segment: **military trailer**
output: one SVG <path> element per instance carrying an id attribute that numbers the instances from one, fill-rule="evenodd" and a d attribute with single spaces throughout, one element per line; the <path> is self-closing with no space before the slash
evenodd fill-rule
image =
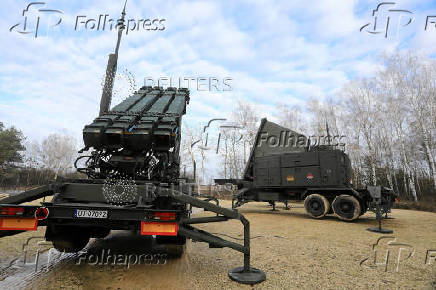
<path id="1" fill-rule="evenodd" d="M 74 162 L 77 170 L 88 177 L 83 179 L 58 179 L 54 183 L 26 191 L 0 200 L 0 237 L 14 235 L 24 231 L 32 231 L 41 226 L 46 226 L 45 240 L 51 241 L 56 249 L 62 252 L 77 252 L 85 248 L 91 238 L 102 238 L 108 235 L 111 230 L 127 230 L 155 239 L 157 243 L 166 246 L 168 254 L 179 257 L 183 254 L 187 238 L 197 241 L 208 243 L 211 248 L 229 247 L 244 254 L 244 265 L 229 271 L 229 278 L 241 283 L 252 284 L 264 281 L 267 275 L 260 270 L 250 267 L 250 233 L 248 220 L 236 210 L 220 207 L 217 201 L 195 192 L 193 184 L 187 184 L 184 179 L 179 178 L 181 135 L 181 124 L 189 99 L 189 91 L 184 89 L 153 87 L 143 87 L 117 105 L 110 109 L 114 76 L 116 71 L 120 41 L 124 26 L 125 6 L 119 24 L 118 38 L 115 53 L 109 55 L 105 83 L 101 99 L 99 116 L 90 124 L 84 127 L 83 134 L 84 147 L 79 153 L 85 153 Z M 243 244 L 232 242 L 194 227 L 197 223 L 223 222 L 230 219 L 237 219 L 242 223 L 244 230 Z M 201 208 L 216 215 L 200 217 L 191 217 L 192 207 Z M 53 199 L 35 206 L 21 204 L 37 200 L 51 195 Z"/>
<path id="2" fill-rule="evenodd" d="M 333 213 L 339 218 L 346 221 L 355 220 L 369 209 L 375 211 L 376 207 L 376 201 L 380 203 L 383 213 L 387 214 L 393 205 L 396 196 L 389 188 L 380 187 L 381 194 L 380 198 L 367 188 L 357 189 L 352 187 L 352 169 L 350 160 L 347 154 L 331 145 L 323 145 L 311 146 L 307 137 L 303 135 L 262 118 L 244 173 L 243 178 L 239 180 L 215 179 L 218 184 L 232 183 L 238 185 L 238 193 L 233 196 L 233 209 L 251 201 L 271 202 L 275 211 L 275 202 L 284 202 L 288 210 L 287 202 L 293 200 L 304 200 L 304 206 L 308 214 L 314 218 L 321 218 L 328 214 Z"/>

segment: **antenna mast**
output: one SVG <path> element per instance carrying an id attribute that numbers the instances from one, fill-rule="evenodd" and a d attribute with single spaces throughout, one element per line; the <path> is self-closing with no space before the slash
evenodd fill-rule
<path id="1" fill-rule="evenodd" d="M 118 53 L 121 40 L 122 33 L 125 28 L 124 22 L 125 20 L 125 14 L 127 0 L 126 0 L 124 6 L 123 10 L 121 14 L 121 19 L 119 19 L 117 24 L 118 28 L 118 35 L 116 47 L 114 53 L 109 54 L 109 57 L 105 77 L 105 81 L 101 98 L 99 116 L 103 115 L 105 112 L 109 111 L 112 97 L 113 86 L 117 68 Z"/>

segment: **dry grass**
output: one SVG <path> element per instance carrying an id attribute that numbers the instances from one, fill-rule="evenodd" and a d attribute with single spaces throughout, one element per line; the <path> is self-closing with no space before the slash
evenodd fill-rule
<path id="1" fill-rule="evenodd" d="M 17 235 L 1 238 L 0 239 L 0 264 L 4 264 L 11 260 L 11 259 L 19 257 L 23 254 L 23 250 L 27 248 L 29 253 L 36 253 L 37 248 L 41 250 L 47 246 L 41 247 L 37 242 L 44 240 L 45 231 L 45 227 L 38 227 L 37 231 L 29 231 L 21 233 Z M 24 205 L 39 205 L 44 199 L 38 199 L 38 200 L 26 203 Z M 45 199 L 47 201 L 51 200 L 51 197 Z"/>
<path id="2" fill-rule="evenodd" d="M 436 198 L 425 198 L 427 199 L 420 200 L 416 202 L 412 201 L 404 200 L 406 201 L 399 201 L 399 202 L 395 204 L 394 208 L 404 209 L 415 210 L 431 212 L 436 212 Z"/>
<path id="3" fill-rule="evenodd" d="M 396 209 L 391 214 L 395 219 L 384 220 L 384 226 L 394 230 L 391 240 L 395 238 L 397 242 L 409 245 L 415 250 L 412 257 L 400 263 L 397 271 L 395 270 L 399 247 L 388 243 L 385 239 L 377 249 L 379 254 L 378 263 L 388 248 L 391 250 L 386 272 L 384 266 L 376 266 L 371 262 L 374 257 L 373 246 L 382 235 L 366 231 L 366 228 L 375 226 L 374 215 L 369 213 L 353 223 L 340 222 L 334 217 L 317 220 L 309 218 L 304 212 L 304 208 L 294 208 L 289 211 L 281 210 L 272 213 L 267 203 L 251 203 L 243 206 L 240 210 L 248 219 L 251 225 L 252 265 L 265 271 L 268 279 L 260 285 L 244 286 L 230 280 L 227 275 L 227 270 L 243 264 L 243 255 L 230 249 L 211 249 L 204 243 L 188 243 L 187 251 L 181 259 L 173 259 L 163 266 L 136 265 L 127 270 L 121 266 L 64 265 L 34 280 L 30 286 L 35 288 L 42 287 L 49 289 L 67 288 L 84 289 L 250 289 L 413 289 L 431 289 L 436 287 L 436 261 L 431 265 L 425 265 L 427 250 L 436 250 L 436 213 Z M 214 233 L 225 234 L 242 239 L 242 226 L 237 220 L 223 223 L 202 224 L 201 228 Z M 15 237 L 4 238 L 0 243 L 1 254 L 6 249 L 16 249 L 12 244 L 18 243 Z M 124 249 L 128 248 L 135 249 L 136 245 L 127 241 L 117 243 L 109 239 L 106 245 L 116 245 Z M 230 201 L 221 201 L 226 207 L 230 206 Z M 212 213 L 201 213 L 198 215 L 209 215 Z"/>

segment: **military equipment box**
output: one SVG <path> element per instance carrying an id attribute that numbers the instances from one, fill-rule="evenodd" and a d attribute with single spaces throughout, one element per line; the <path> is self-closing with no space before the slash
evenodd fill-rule
<path id="1" fill-rule="evenodd" d="M 262 119 L 242 179 L 216 179 L 215 182 L 219 184 L 229 183 L 238 184 L 239 192 L 233 196 L 233 208 L 238 207 L 249 201 L 266 201 L 271 203 L 274 210 L 276 201 L 284 202 L 288 210 L 287 202 L 291 200 L 303 200 L 307 212 L 314 218 L 321 218 L 330 213 L 334 213 L 342 220 L 355 220 L 369 209 L 374 210 L 376 201 L 366 188 L 356 190 L 352 185 L 352 172 L 351 163 L 348 155 L 341 150 L 330 145 L 323 145 L 313 146 L 306 136 L 269 121 Z M 384 213 L 390 212 L 396 195 L 389 189 L 379 187 L 382 193 L 381 204 Z"/>

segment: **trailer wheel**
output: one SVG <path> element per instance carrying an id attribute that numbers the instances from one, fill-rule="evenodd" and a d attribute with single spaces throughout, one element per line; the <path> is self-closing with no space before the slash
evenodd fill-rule
<path id="1" fill-rule="evenodd" d="M 316 218 L 321 218 L 325 216 L 328 212 L 330 209 L 330 204 L 328 200 L 323 196 L 319 194 L 310 194 L 310 195 L 306 197 L 304 202 L 304 206 L 307 212 L 311 217 Z"/>
<path id="2" fill-rule="evenodd" d="M 332 204 L 333 210 L 336 216 L 340 219 L 346 221 L 352 221 L 357 219 L 360 215 L 361 211 L 361 207 L 359 202 L 354 196 L 348 195 L 342 194 L 344 195 L 340 195 L 335 198 Z"/>
<path id="3" fill-rule="evenodd" d="M 186 244 L 182 245 L 171 244 L 167 244 L 165 245 L 166 251 L 169 257 L 178 258 L 180 258 L 183 254 L 186 248 Z"/>

